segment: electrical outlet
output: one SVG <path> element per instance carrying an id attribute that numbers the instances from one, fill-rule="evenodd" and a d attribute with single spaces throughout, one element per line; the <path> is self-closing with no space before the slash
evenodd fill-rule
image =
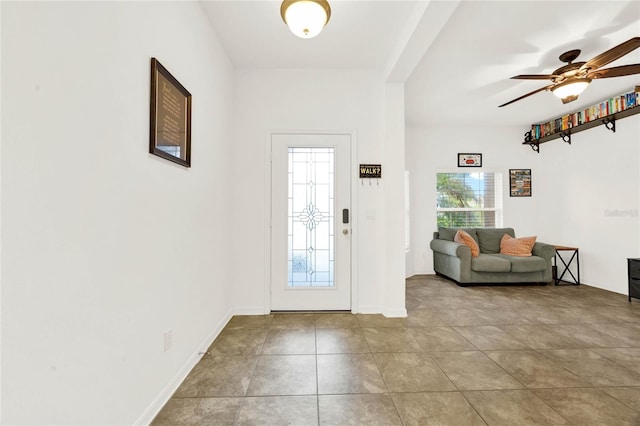
<path id="1" fill-rule="evenodd" d="M 172 346 L 172 329 L 169 329 L 164 332 L 164 352 L 166 352 L 170 350 Z"/>

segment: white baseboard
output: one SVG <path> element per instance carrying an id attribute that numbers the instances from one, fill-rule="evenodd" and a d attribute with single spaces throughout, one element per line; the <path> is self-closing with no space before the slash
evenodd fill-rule
<path id="1" fill-rule="evenodd" d="M 352 313 L 357 314 L 380 314 L 383 312 L 382 311 L 379 306 L 359 306 L 352 309 Z"/>
<path id="2" fill-rule="evenodd" d="M 262 306 L 258 307 L 236 308 L 232 310 L 232 315 L 265 315 L 270 313 L 269 311 L 265 312 L 265 308 Z"/>
<path id="3" fill-rule="evenodd" d="M 407 311 L 404 307 L 399 309 L 386 309 L 383 313 L 384 317 L 395 318 L 403 318 L 407 317 Z"/>
<path id="4" fill-rule="evenodd" d="M 408 278 L 425 275 L 434 275 L 435 273 L 436 272 L 432 269 L 428 270 L 415 271 L 414 274 L 410 277 L 406 277 Z"/>
<path id="5" fill-rule="evenodd" d="M 355 314 L 381 314 L 386 317 L 395 318 L 400 318 L 407 317 L 407 310 L 404 308 L 393 309 L 395 308 L 387 309 L 383 309 L 378 306 L 361 306 L 351 312 Z"/>
<path id="6" fill-rule="evenodd" d="M 227 324 L 234 314 L 229 310 L 222 321 L 203 341 L 195 352 L 190 356 L 182 367 L 178 371 L 172 380 L 164 387 L 160 393 L 138 419 L 133 425 L 149 425 L 168 401 L 185 379 L 194 367 L 201 359 L 203 355 Z"/>

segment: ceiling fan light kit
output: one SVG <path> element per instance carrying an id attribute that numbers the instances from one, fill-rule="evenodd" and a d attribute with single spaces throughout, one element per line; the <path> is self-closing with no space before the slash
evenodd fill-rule
<path id="1" fill-rule="evenodd" d="M 592 80 L 588 78 L 572 78 L 564 81 L 554 86 L 551 90 L 555 96 L 561 99 L 574 98 L 570 100 L 575 100 L 588 86 Z"/>
<path id="2" fill-rule="evenodd" d="M 619 66 L 602 69 L 602 67 L 626 55 L 640 46 L 640 37 L 634 37 L 604 52 L 585 62 L 573 62 L 579 55 L 581 51 L 577 49 L 568 51 L 559 56 L 560 61 L 568 63 L 549 74 L 516 75 L 511 79 L 534 80 L 551 80 L 551 84 L 533 91 L 503 104 L 498 107 L 505 106 L 540 92 L 550 90 L 565 104 L 574 101 L 589 85 L 593 79 L 608 78 L 640 74 L 640 64 L 635 64 Z"/>
<path id="3" fill-rule="evenodd" d="M 307 39 L 317 36 L 328 22 L 331 15 L 331 9 L 327 0 L 284 0 L 281 5 L 280 11 L 282 19 L 296 36 Z"/>

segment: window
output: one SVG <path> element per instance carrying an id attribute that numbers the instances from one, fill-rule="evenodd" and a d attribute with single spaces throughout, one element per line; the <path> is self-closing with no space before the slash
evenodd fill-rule
<path id="1" fill-rule="evenodd" d="M 502 227 L 502 208 L 501 177 L 499 173 L 475 172 L 471 173 L 437 173 L 437 227 Z"/>

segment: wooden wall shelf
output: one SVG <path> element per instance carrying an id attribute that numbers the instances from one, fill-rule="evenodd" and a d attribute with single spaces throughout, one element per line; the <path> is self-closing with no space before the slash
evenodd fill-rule
<path id="1" fill-rule="evenodd" d="M 566 143 L 571 144 L 571 135 L 597 126 L 604 125 L 606 129 L 615 132 L 616 121 L 623 118 L 640 113 L 640 105 L 635 106 L 585 123 L 536 139 L 532 138 L 530 131 L 525 134 L 525 140 L 521 143 L 524 145 L 528 145 L 535 151 L 539 153 L 540 144 L 557 139 L 561 139 Z"/>

